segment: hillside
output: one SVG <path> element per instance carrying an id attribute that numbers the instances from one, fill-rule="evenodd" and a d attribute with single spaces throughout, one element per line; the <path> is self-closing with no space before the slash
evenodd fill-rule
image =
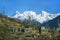
<path id="1" fill-rule="evenodd" d="M 7 17 L 8 16 L 2 15 L 0 13 L 0 27 L 1 25 L 6 26 L 16 27 L 18 27 L 16 28 L 21 27 L 22 24 L 21 24 L 20 20 L 15 19 Z"/>
<path id="2" fill-rule="evenodd" d="M 15 36 L 14 38 L 12 32 L 14 28 L 21 28 L 23 24 L 20 22 L 20 20 L 10 18 L 4 15 L 0 14 L 0 40 L 15 40 Z"/>

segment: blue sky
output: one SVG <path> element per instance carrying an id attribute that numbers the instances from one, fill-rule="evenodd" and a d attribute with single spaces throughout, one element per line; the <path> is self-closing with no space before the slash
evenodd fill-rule
<path id="1" fill-rule="evenodd" d="M 42 10 L 43 12 L 43 10 L 50 13 L 60 13 L 60 0 L 0 0 L 0 11 L 1 13 L 3 9 L 5 6 L 5 11 L 7 15 L 13 15 L 17 10 L 22 13 L 25 11 L 29 11 L 27 10 L 31 11 L 35 11 L 37 13 L 41 13 Z"/>

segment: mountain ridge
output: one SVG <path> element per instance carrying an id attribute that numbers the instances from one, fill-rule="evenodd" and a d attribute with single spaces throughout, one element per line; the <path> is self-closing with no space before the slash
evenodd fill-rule
<path id="1" fill-rule="evenodd" d="M 26 21 L 27 19 L 28 21 L 30 16 L 30 20 L 34 20 L 39 21 L 37 22 L 43 23 L 53 19 L 60 15 L 60 13 L 54 14 L 48 13 L 44 11 L 41 12 L 43 13 L 37 14 L 36 12 L 30 11 L 26 11 L 23 13 L 18 12 L 20 11 L 16 11 L 16 14 L 13 16 L 10 17 L 19 19 L 23 21 L 26 19 Z"/>

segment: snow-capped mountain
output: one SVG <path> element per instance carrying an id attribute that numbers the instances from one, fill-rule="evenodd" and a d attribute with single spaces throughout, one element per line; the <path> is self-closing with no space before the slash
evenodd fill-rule
<path id="1" fill-rule="evenodd" d="M 16 13 L 13 17 L 12 15 L 12 18 L 17 18 L 21 20 L 26 20 L 24 19 L 29 20 L 30 17 L 30 20 L 36 20 L 37 22 L 44 23 L 45 22 L 53 19 L 60 15 L 60 13 L 54 14 L 48 13 L 44 11 L 41 12 L 43 13 L 37 14 L 36 12 L 30 11 L 26 11 L 23 13 L 18 12 L 20 11 L 16 11 Z"/>

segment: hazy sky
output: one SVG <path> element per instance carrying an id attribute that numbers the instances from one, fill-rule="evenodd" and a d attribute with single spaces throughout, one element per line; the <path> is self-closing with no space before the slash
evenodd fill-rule
<path id="1" fill-rule="evenodd" d="M 28 11 L 33 11 L 37 13 L 41 13 L 42 10 L 43 12 L 43 10 L 50 13 L 59 13 L 60 11 L 60 0 L 0 0 L 0 13 L 2 11 L 5 6 L 5 10 L 7 15 L 11 15 L 15 13 L 17 10 L 22 13 L 25 11 L 30 10 Z"/>

